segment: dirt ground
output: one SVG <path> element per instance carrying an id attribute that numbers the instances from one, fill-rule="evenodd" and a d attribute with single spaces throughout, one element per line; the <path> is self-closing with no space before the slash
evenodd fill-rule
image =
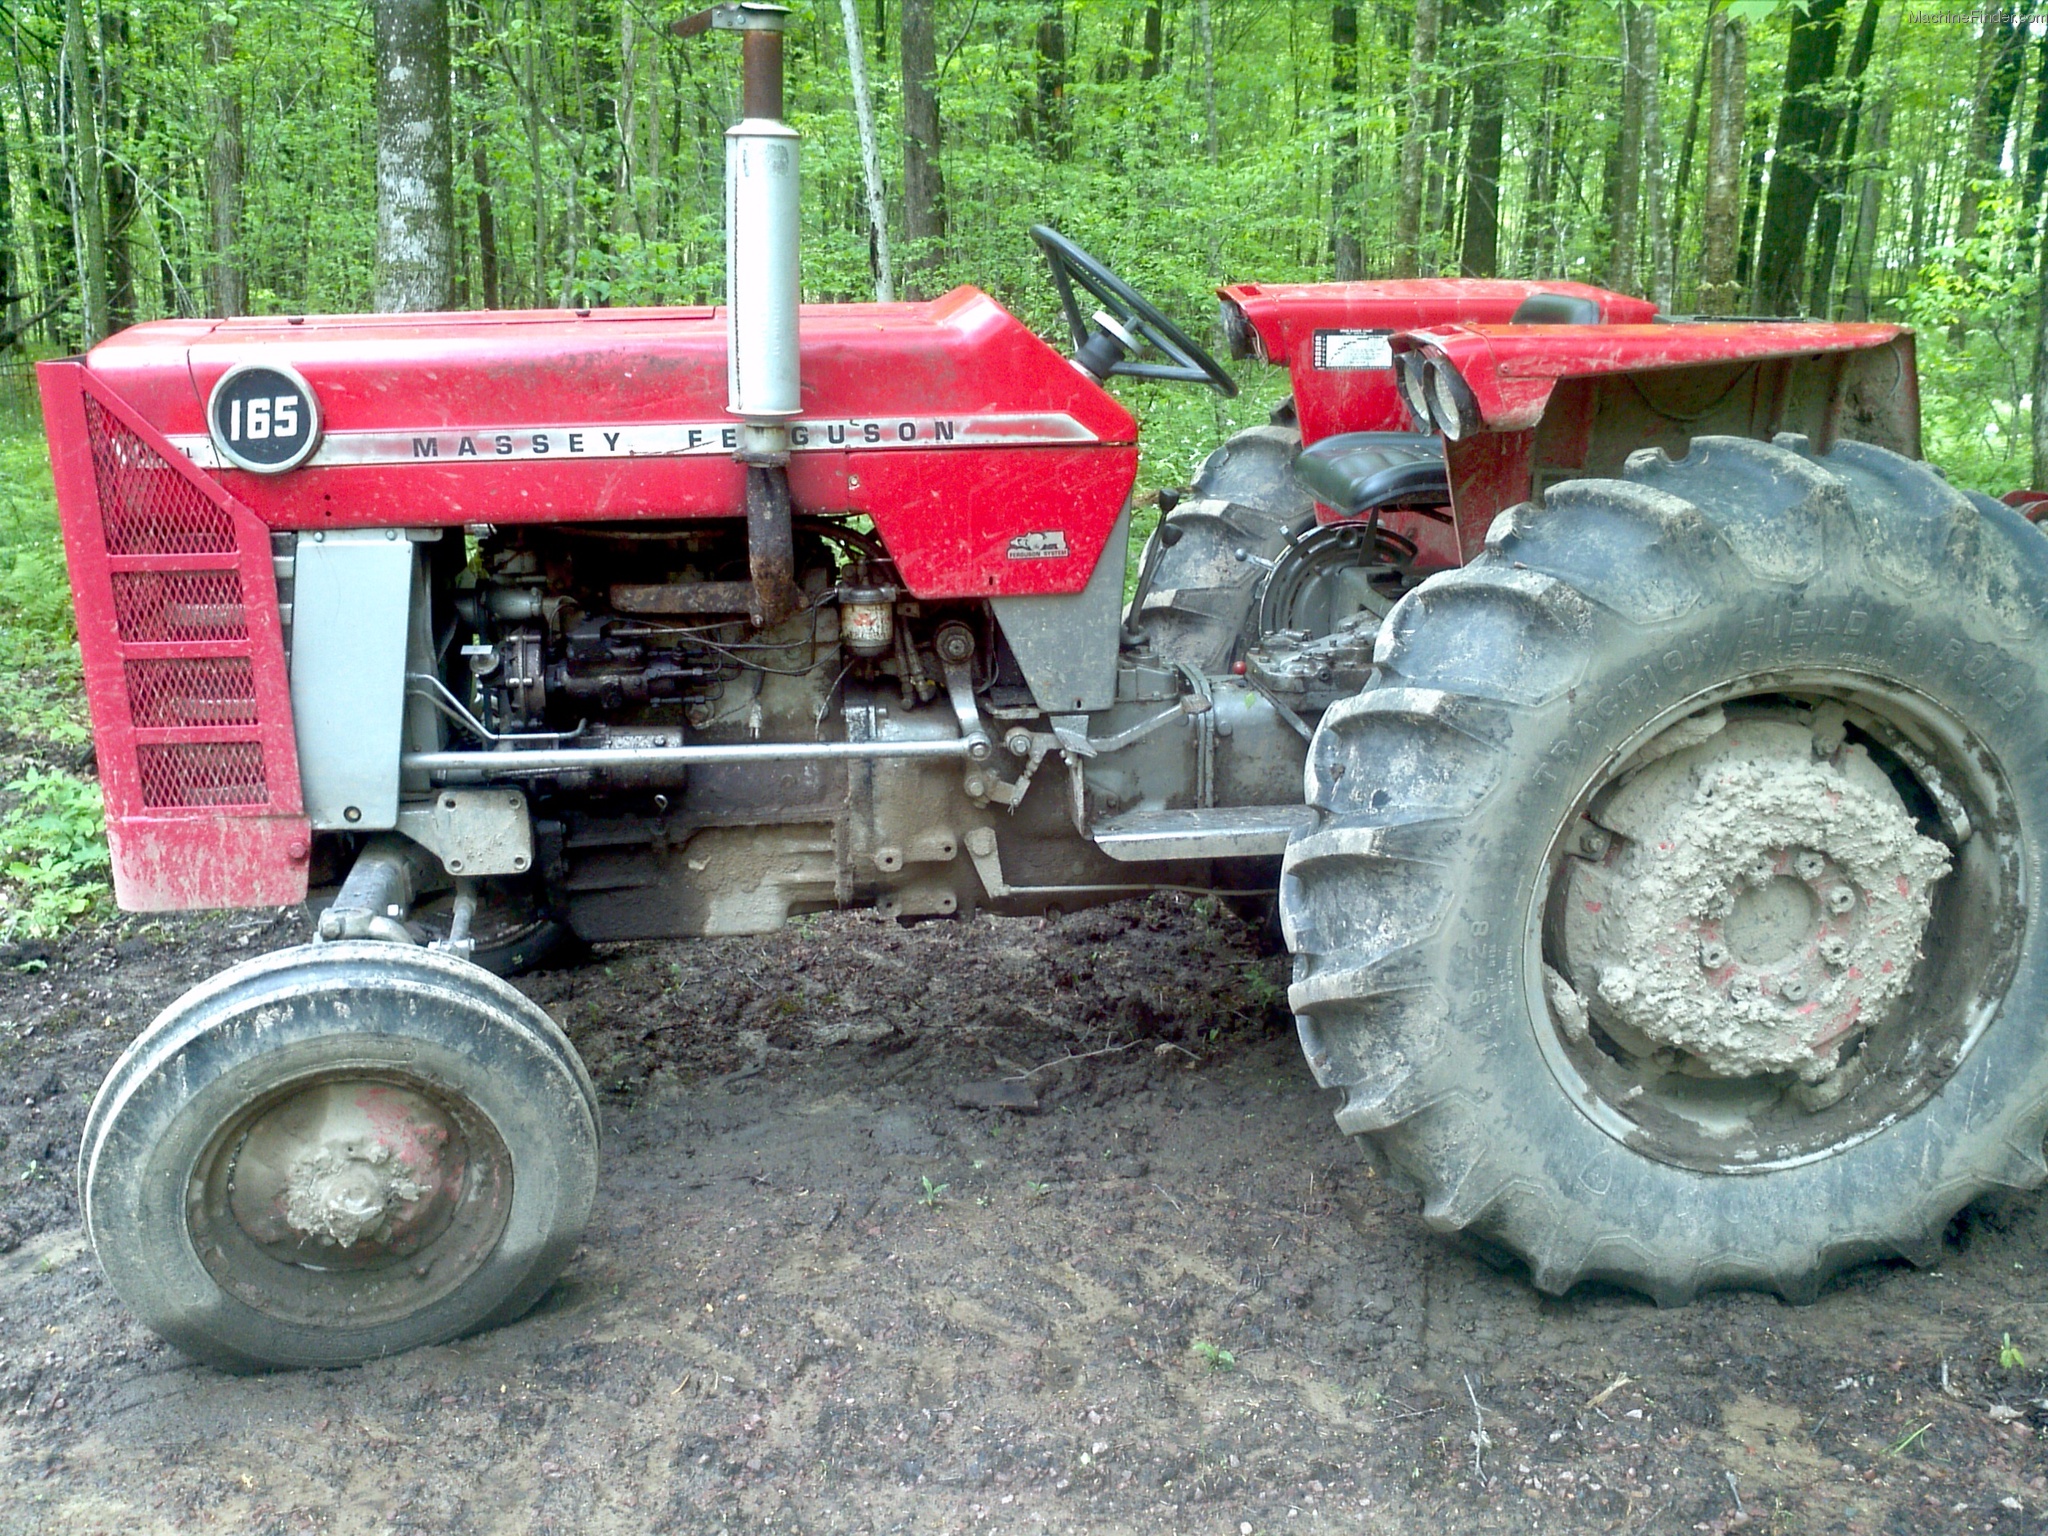
<path id="1" fill-rule="evenodd" d="M 1427 1234 L 1413 1200 L 1336 1133 L 1286 1024 L 1281 969 L 1235 917 L 1177 897 L 1064 918 L 900 927 L 864 916 L 812 919 L 773 939 L 633 947 L 522 984 L 569 1028 L 603 1091 L 608 1163 L 586 1246 L 535 1316 L 489 1335 L 348 1371 L 230 1378 L 191 1365 L 147 1335 L 98 1278 L 76 1223 L 71 1169 L 85 1107 L 109 1061 L 158 1006 L 219 965 L 305 936 L 303 913 L 113 925 L 0 958 L 0 1465 L 0 1532 L 1171 1532 L 2046 1532 L 2048 1513 L 2048 1204 L 2035 1196 L 1965 1213 L 1938 1268 L 1858 1271 L 1809 1308 L 1736 1294 L 1670 1313 L 1609 1291 L 1550 1301 Z M 1037 1112 L 964 1107 L 983 1085 L 1031 1070 Z"/>

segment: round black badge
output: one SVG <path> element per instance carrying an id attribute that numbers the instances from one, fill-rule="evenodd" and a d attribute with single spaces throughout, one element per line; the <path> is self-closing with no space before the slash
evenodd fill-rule
<path id="1" fill-rule="evenodd" d="M 257 473 L 277 473 L 297 467 L 314 451 L 321 431 L 317 401 L 307 383 L 289 365 L 247 363 L 236 365 L 221 377 L 209 397 L 207 417 L 211 439 L 219 453 L 232 464 Z"/>

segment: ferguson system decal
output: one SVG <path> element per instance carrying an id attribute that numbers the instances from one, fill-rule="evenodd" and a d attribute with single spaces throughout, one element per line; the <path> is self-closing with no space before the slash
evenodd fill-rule
<path id="1" fill-rule="evenodd" d="M 278 451 L 279 411 L 292 412 L 292 400 L 275 381 L 285 376 L 278 370 L 266 367 L 232 370 L 214 391 L 210 436 L 173 435 L 170 441 L 194 463 L 209 468 L 241 467 L 268 473 L 305 463 L 312 467 L 462 462 L 510 459 L 663 457 L 732 454 L 737 444 L 737 422 L 545 424 L 330 432 L 313 447 L 318 425 L 311 392 L 295 375 L 289 385 L 303 402 L 290 418 L 307 432 L 290 458 Z M 790 425 L 794 451 L 950 447 L 1023 447 L 1092 444 L 1101 439 L 1066 412 L 1031 412 L 952 417 L 917 416 L 802 420 Z M 266 380 L 244 403 L 241 381 L 259 375 Z"/>

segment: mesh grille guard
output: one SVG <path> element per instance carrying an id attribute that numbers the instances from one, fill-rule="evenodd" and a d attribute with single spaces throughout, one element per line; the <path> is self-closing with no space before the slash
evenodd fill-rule
<path id="1" fill-rule="evenodd" d="M 106 813 L 117 900 L 128 911 L 280 905 L 304 899 L 310 833 L 302 805 L 270 531 L 116 396 L 77 358 L 38 365 Z"/>

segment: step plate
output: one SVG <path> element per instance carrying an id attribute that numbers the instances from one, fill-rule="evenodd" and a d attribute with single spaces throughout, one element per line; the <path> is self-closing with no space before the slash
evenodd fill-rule
<path id="1" fill-rule="evenodd" d="M 1313 828 L 1318 814 L 1307 806 L 1257 806 L 1130 813 L 1103 821 L 1091 829 L 1091 839 L 1109 856 L 1121 862 L 1151 862 L 1228 857 L 1278 857 L 1295 831 Z"/>

